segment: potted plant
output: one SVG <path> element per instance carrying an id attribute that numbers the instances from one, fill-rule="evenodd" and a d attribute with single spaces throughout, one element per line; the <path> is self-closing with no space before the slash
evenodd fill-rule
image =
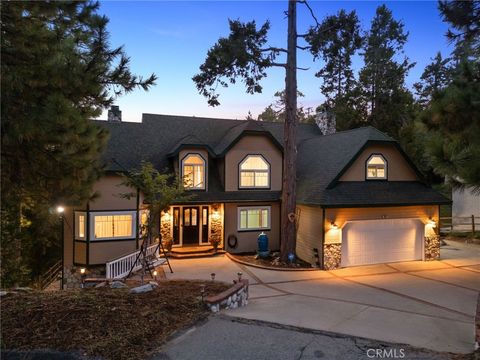
<path id="1" fill-rule="evenodd" d="M 173 244 L 173 240 L 170 238 L 164 238 L 166 239 L 162 239 L 162 243 L 164 248 L 166 252 L 170 252 L 172 249 Z"/>
<path id="2" fill-rule="evenodd" d="M 216 235 L 212 235 L 210 239 L 210 243 L 212 246 L 214 250 L 214 252 L 217 252 L 219 246 L 221 242 L 221 240 L 220 236 Z"/>

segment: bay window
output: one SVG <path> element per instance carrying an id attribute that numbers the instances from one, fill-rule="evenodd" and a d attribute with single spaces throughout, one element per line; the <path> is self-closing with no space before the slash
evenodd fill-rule
<path id="1" fill-rule="evenodd" d="M 136 215 L 134 211 L 119 211 L 115 212 L 94 212 L 90 213 L 90 237 L 91 241 L 100 240 L 130 239 L 135 238 Z"/>

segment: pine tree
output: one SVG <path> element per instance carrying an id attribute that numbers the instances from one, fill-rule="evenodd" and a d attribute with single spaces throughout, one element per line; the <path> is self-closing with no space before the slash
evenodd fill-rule
<path id="1" fill-rule="evenodd" d="M 450 64 L 450 58 L 443 58 L 439 51 L 433 60 L 433 62 L 426 66 L 420 78 L 421 81 L 414 84 L 415 91 L 418 97 L 418 102 L 423 106 L 424 106 L 431 101 L 433 94 L 446 87 L 450 83 L 452 75 L 452 68 Z"/>
<path id="2" fill-rule="evenodd" d="M 409 123 L 413 116 L 412 112 L 413 96 L 406 88 L 404 83 L 406 74 L 414 65 L 405 57 L 400 63 L 396 59 L 397 55 L 403 54 L 403 47 L 409 35 L 404 30 L 403 24 L 393 18 L 392 13 L 384 4 L 377 8 L 375 16 L 372 21 L 370 30 L 366 38 L 365 45 L 363 50 L 364 66 L 360 71 L 359 80 L 359 85 L 364 98 L 364 105 L 367 110 L 367 117 L 364 122 L 372 125 L 394 137 L 398 138 L 400 128 Z"/>
<path id="3" fill-rule="evenodd" d="M 98 14 L 99 4 L 95 2 L 7 2 L 2 4 L 1 23 L 1 47 L 2 51 L 1 74 L 2 96 L 1 100 L 2 220 L 5 215 L 7 232 L 2 231 L 2 259 L 3 265 L 5 251 L 16 254 L 6 261 L 13 267 L 7 270 L 2 265 L 2 279 L 6 286 L 19 279 L 12 274 L 26 264 L 43 260 L 28 252 L 30 239 L 48 242 L 43 233 L 38 232 L 39 224 L 51 224 L 48 209 L 60 203 L 73 204 L 91 197 L 91 186 L 101 173 L 102 167 L 100 156 L 108 137 L 107 132 L 93 124 L 90 119 L 98 116 L 113 103 L 116 97 L 140 87 L 146 90 L 157 80 L 155 75 L 143 79 L 130 73 L 129 60 L 122 47 L 111 49 L 108 42 L 107 18 Z M 51 227 L 50 233 L 55 234 L 60 232 Z M 41 220 L 38 214 L 45 214 Z"/>
<path id="4" fill-rule="evenodd" d="M 426 153 L 435 172 L 444 177 L 454 188 L 463 188 L 467 186 L 480 193 L 480 51 L 480 3 L 476 1 L 440 1 L 439 8 L 443 20 L 449 23 L 450 28 L 446 35 L 456 46 L 452 54 L 455 61 L 455 66 L 452 71 L 452 81 L 445 87 L 434 93 L 431 100 L 421 114 L 420 119 L 428 128 L 426 147 Z"/>
<path id="5" fill-rule="evenodd" d="M 328 16 L 324 19 L 318 27 L 311 27 L 305 40 L 311 45 L 310 50 L 315 60 L 320 59 L 324 62 L 324 66 L 315 75 L 322 79 L 321 92 L 326 98 L 325 103 L 321 105 L 322 109 L 332 113 L 341 130 L 350 126 L 351 119 L 357 117 L 351 113 L 355 111 L 356 107 L 353 101 L 351 101 L 356 81 L 351 66 L 351 61 L 352 57 L 362 44 L 359 21 L 355 11 L 348 13 L 342 9 L 336 15 Z"/>
<path id="6" fill-rule="evenodd" d="M 285 108 L 286 106 L 285 91 L 277 91 L 273 96 L 279 99 L 266 107 L 263 112 L 258 115 L 257 120 L 261 121 L 274 122 L 285 122 Z M 297 118 L 299 123 L 314 123 L 314 117 L 312 108 L 306 108 L 303 106 L 297 106 Z M 297 90 L 297 98 L 305 97 L 303 93 Z"/>

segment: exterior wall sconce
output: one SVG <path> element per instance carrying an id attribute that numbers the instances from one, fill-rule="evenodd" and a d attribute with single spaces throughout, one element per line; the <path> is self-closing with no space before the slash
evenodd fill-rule
<path id="1" fill-rule="evenodd" d="M 331 225 L 331 229 L 334 230 L 338 230 L 338 225 L 334 222 L 332 220 Z"/>
<path id="2" fill-rule="evenodd" d="M 432 226 L 434 228 L 436 227 L 436 223 L 435 220 L 434 220 L 430 217 L 428 221 L 428 224 Z"/>
<path id="3" fill-rule="evenodd" d="M 56 209 L 57 213 L 62 214 L 64 213 L 65 209 L 63 206 L 59 205 Z"/>
<path id="4" fill-rule="evenodd" d="M 162 219 L 165 221 L 169 221 L 170 219 L 170 215 L 168 211 L 169 210 L 165 211 L 164 211 L 162 215 Z"/>
<path id="5" fill-rule="evenodd" d="M 212 214 L 212 218 L 215 220 L 218 220 L 220 218 L 220 214 L 219 214 L 218 210 L 213 210 Z"/>

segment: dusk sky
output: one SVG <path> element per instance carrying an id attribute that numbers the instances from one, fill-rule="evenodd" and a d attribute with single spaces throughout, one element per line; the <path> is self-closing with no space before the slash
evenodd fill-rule
<path id="1" fill-rule="evenodd" d="M 191 78 L 197 73 L 206 56 L 208 50 L 220 36 L 228 36 L 228 18 L 244 21 L 256 20 L 259 25 L 270 19 L 269 46 L 286 47 L 287 21 L 283 13 L 287 8 L 287 1 L 240 1 L 148 2 L 106 1 L 101 3 L 101 11 L 110 19 L 109 28 L 112 46 L 124 45 L 127 53 L 131 58 L 131 68 L 134 73 L 147 76 L 153 72 L 158 76 L 157 85 L 147 92 L 140 90 L 119 98 L 117 102 L 123 113 L 123 121 L 141 121 L 141 113 L 150 113 L 240 119 L 244 119 L 250 110 L 255 117 L 274 100 L 273 93 L 284 88 L 284 70 L 279 68 L 269 69 L 267 78 L 263 79 L 263 94 L 246 95 L 243 84 L 239 83 L 226 89 L 220 89 L 220 106 L 213 108 L 208 106 L 205 98 L 199 94 Z M 436 1 L 394 1 L 385 3 L 392 11 L 395 19 L 402 20 L 410 35 L 404 52 L 416 65 L 410 72 L 406 82 L 409 87 L 418 80 L 425 66 L 439 50 L 446 57 L 451 50 L 444 36 L 448 26 L 440 20 Z M 319 89 L 321 81 L 313 75 L 322 65 L 321 61 L 313 62 L 309 52 L 298 50 L 298 66 L 309 67 L 309 71 L 298 71 L 298 89 L 306 95 L 299 101 L 301 105 L 314 108 L 324 101 Z M 342 8 L 357 11 L 363 30 L 368 30 L 376 8 L 385 2 L 367 1 L 310 1 L 311 5 L 319 21 L 325 16 L 335 13 Z M 314 21 L 304 5 L 298 4 L 298 33 L 305 32 Z M 357 55 L 352 63 L 356 73 L 362 65 L 362 59 Z M 105 113 L 101 118 L 107 118 Z"/>

